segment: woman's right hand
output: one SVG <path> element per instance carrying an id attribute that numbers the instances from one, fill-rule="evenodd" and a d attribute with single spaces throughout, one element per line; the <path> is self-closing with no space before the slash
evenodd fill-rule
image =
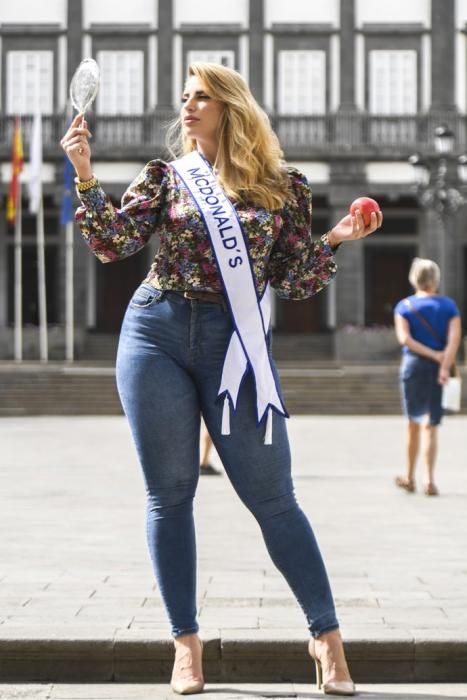
<path id="1" fill-rule="evenodd" d="M 67 156 L 73 165 L 80 180 L 85 181 L 91 179 L 93 176 L 91 164 L 91 150 L 88 140 L 92 135 L 88 129 L 88 125 L 84 118 L 84 114 L 80 113 L 73 120 L 68 130 L 63 137 L 60 143 Z"/>

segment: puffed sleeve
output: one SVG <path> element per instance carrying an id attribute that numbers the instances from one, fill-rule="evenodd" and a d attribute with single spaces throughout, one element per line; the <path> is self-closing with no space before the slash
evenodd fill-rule
<path id="1" fill-rule="evenodd" d="M 81 203 L 76 212 L 75 217 L 84 239 L 91 250 L 101 262 L 111 262 L 133 255 L 145 246 L 156 229 L 160 219 L 165 200 L 167 185 L 167 164 L 160 160 L 153 160 L 147 164 L 122 196 L 121 208 L 116 208 L 99 184 L 83 192 L 77 192 Z"/>
<path id="2" fill-rule="evenodd" d="M 294 168 L 288 167 L 290 196 L 280 213 L 281 224 L 278 238 L 274 244 L 268 266 L 268 276 L 271 284 L 281 298 L 300 300 L 307 298 L 321 291 L 335 276 L 337 268 L 331 247 L 320 239 L 313 243 L 311 234 L 312 208 L 312 196 L 311 189 L 305 176 Z"/>

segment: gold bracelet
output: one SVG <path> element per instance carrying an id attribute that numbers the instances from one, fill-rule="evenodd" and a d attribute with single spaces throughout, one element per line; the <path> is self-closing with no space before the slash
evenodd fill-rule
<path id="1" fill-rule="evenodd" d="M 329 239 L 329 235 L 330 231 L 327 232 L 321 236 L 321 240 L 323 244 L 328 246 L 332 249 L 330 250 L 334 252 L 340 247 L 341 243 L 336 244 L 338 245 L 332 246 Z"/>
<path id="2" fill-rule="evenodd" d="M 76 187 L 79 192 L 84 192 L 97 185 L 98 183 L 97 177 L 94 175 L 89 179 L 85 181 L 81 181 L 78 177 L 75 180 Z"/>

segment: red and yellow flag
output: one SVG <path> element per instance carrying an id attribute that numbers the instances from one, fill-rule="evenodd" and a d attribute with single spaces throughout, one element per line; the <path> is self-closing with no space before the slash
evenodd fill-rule
<path id="1" fill-rule="evenodd" d="M 7 221 L 12 224 L 15 224 L 17 202 L 19 189 L 19 177 L 23 167 L 24 159 L 20 117 L 16 115 L 13 133 L 12 154 L 11 160 L 12 170 L 11 178 L 7 202 Z"/>

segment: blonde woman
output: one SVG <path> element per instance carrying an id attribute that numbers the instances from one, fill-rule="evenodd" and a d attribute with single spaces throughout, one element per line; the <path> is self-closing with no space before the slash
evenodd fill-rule
<path id="1" fill-rule="evenodd" d="M 402 347 L 402 359 L 400 371 L 400 382 L 402 402 L 407 421 L 406 442 L 406 474 L 395 478 L 396 486 L 410 493 L 415 492 L 415 472 L 417 459 L 421 448 L 424 470 L 424 494 L 435 497 L 439 492 L 434 480 L 434 471 L 437 449 L 437 428 L 441 422 L 442 414 L 441 400 L 442 396 L 442 386 L 447 380 L 461 340 L 461 324 L 459 311 L 453 299 L 438 294 L 440 271 L 436 263 L 428 259 L 414 258 L 409 274 L 409 280 L 416 293 L 397 303 L 395 310 L 395 327 L 398 340 Z"/>
<path id="2" fill-rule="evenodd" d="M 197 63 L 190 66 L 182 97 L 175 150 L 177 161 L 151 160 L 123 196 L 121 209 L 115 209 L 92 173 L 88 130 L 79 114 L 61 142 L 77 171 L 77 190 L 82 203 L 76 214 L 83 236 L 94 253 L 102 262 L 116 261 L 139 251 L 157 230 L 161 243 L 148 274 L 130 301 L 121 332 L 117 363 L 117 386 L 133 435 L 148 490 L 147 531 L 150 554 L 175 641 L 175 659 L 171 684 L 177 693 L 195 693 L 203 690 L 202 649 L 196 612 L 196 552 L 192 506 L 199 475 L 200 415 L 203 417 L 233 487 L 259 523 L 269 553 L 303 608 L 311 635 L 310 649 L 324 678 L 323 691 L 347 696 L 355 692 L 345 658 L 327 573 L 311 527 L 294 496 L 285 417 L 278 376 L 270 352 L 268 284 L 282 297 L 301 300 L 322 290 L 335 275 L 334 252 L 341 243 L 365 237 L 381 226 L 382 216 L 373 214 L 370 226 L 365 227 L 361 214 L 345 217 L 315 243 L 311 239 L 311 191 L 304 174 L 285 166 L 278 141 L 241 75 L 220 65 Z"/>

